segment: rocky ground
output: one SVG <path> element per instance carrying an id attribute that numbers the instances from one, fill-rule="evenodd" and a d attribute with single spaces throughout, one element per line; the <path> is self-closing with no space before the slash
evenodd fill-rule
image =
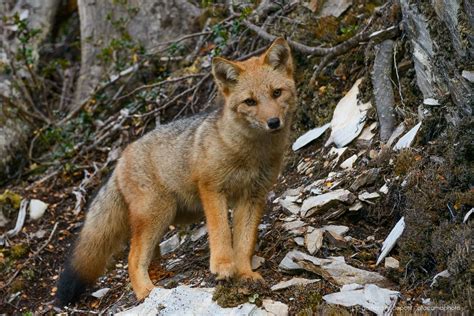
<path id="1" fill-rule="evenodd" d="M 266 214 L 259 228 L 259 238 L 254 264 L 265 280 L 264 285 L 215 280 L 208 269 L 209 251 L 204 222 L 186 227 L 171 227 L 161 243 L 163 259 L 150 267 L 150 275 L 159 288 L 141 308 L 142 313 L 185 314 L 181 308 L 194 308 L 197 314 L 264 313 L 300 315 L 398 314 L 435 311 L 467 314 L 472 307 L 472 270 L 471 249 L 473 193 L 472 186 L 472 117 L 460 118 L 453 128 L 449 118 L 453 105 L 445 100 L 424 99 L 416 84 L 410 43 L 403 37 L 396 37 L 394 45 L 394 107 L 396 111 L 394 130 L 384 140 L 377 114 L 372 68 L 376 52 L 368 39 L 353 47 L 348 54 L 333 56 L 315 77 L 313 68 L 325 59 L 295 51 L 300 102 L 293 129 L 292 148 L 287 151 L 285 168 L 268 197 Z M 205 109 L 215 94 L 208 72 L 210 57 L 218 53 L 234 58 L 247 55 L 268 43 L 233 21 L 224 19 L 221 9 L 210 12 L 212 34 L 203 41 L 193 64 L 163 65 L 152 59 L 143 69 L 143 85 L 124 91 L 126 83 L 111 86 L 112 93 L 97 94 L 80 115 L 61 129 L 39 129 L 31 143 L 30 160 L 19 165 L 17 177 L 0 182 L 0 312 L 8 314 L 51 313 L 117 313 L 138 306 L 129 283 L 125 247 L 108 270 L 78 303 L 61 310 L 52 306 L 57 279 L 70 247 L 83 223 L 87 202 L 112 168 L 122 148 L 157 124 Z M 385 6 L 379 1 L 339 1 L 350 4 L 325 15 L 323 8 L 312 7 L 319 1 L 310 1 L 310 5 L 288 5 L 268 17 L 267 31 L 276 34 L 283 32 L 308 45 L 336 45 L 344 42 L 359 30 L 384 28 L 400 18 L 400 6 Z M 171 55 L 185 52 L 174 46 Z M 169 87 L 160 86 L 163 81 L 171 83 Z"/>

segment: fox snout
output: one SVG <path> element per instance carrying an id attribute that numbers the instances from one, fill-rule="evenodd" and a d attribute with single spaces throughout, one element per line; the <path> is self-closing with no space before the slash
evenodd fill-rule
<path id="1" fill-rule="evenodd" d="M 273 117 L 267 120 L 267 125 L 269 129 L 274 130 L 278 129 L 281 125 L 280 123 L 280 119 L 277 117 Z"/>

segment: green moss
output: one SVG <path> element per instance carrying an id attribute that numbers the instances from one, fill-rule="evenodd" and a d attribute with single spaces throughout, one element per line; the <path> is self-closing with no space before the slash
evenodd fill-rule
<path id="1" fill-rule="evenodd" d="M 259 283 L 248 281 L 229 281 L 218 285 L 215 289 L 213 296 L 213 300 L 220 306 L 225 308 L 230 307 L 234 307 L 244 303 L 251 303 L 261 307 L 263 297 L 269 293 L 269 289 Z"/>
<path id="2" fill-rule="evenodd" d="M 10 254 L 11 258 L 15 259 L 19 259 L 25 256 L 28 252 L 28 247 L 26 244 L 20 243 L 21 244 L 17 244 L 11 247 L 10 252 Z"/>

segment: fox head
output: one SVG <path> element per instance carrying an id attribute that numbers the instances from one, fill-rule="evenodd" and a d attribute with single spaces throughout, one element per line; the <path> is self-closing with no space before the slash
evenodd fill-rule
<path id="1" fill-rule="evenodd" d="M 230 61 L 220 57 L 213 58 L 212 69 L 215 80 L 225 100 L 225 111 L 245 124 L 259 130 L 272 132 L 280 130 L 290 123 L 290 118 L 296 103 L 296 90 L 293 75 L 293 64 L 289 44 L 282 38 L 278 38 L 272 44 L 262 55 L 242 61 Z"/>

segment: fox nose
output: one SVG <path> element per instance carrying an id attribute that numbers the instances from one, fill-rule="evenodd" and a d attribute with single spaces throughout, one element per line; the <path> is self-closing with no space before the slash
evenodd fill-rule
<path id="1" fill-rule="evenodd" d="M 278 117 L 274 117 L 267 120 L 267 124 L 270 129 L 276 129 L 280 127 L 280 119 Z"/>

